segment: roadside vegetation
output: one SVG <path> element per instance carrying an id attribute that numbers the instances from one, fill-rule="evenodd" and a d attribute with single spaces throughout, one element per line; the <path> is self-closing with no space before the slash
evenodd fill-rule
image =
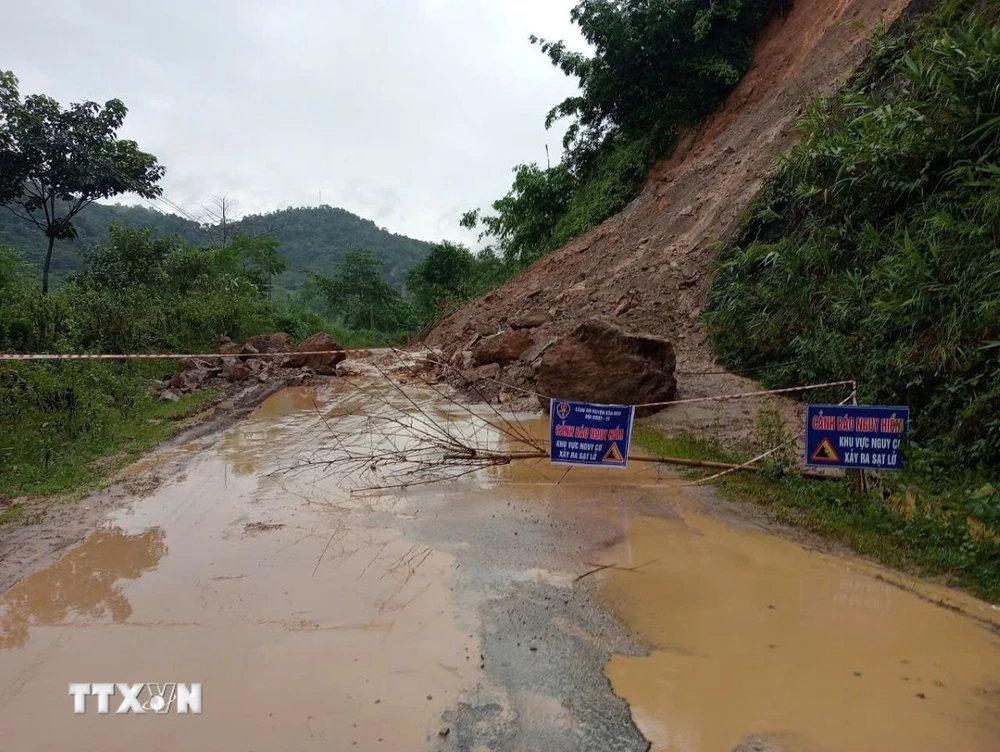
<path id="1" fill-rule="evenodd" d="M 801 139 L 751 204 L 738 237 L 721 247 L 706 317 L 714 347 L 728 367 L 755 369 L 759 379 L 771 387 L 845 379 L 857 379 L 862 403 L 910 405 L 914 416 L 906 472 L 881 475 L 881 484 L 858 503 L 848 481 L 807 481 L 792 475 L 729 476 L 718 484 L 724 494 L 765 505 L 777 516 L 837 540 L 891 565 L 931 575 L 939 574 L 993 601 L 1000 600 L 1000 208 L 1000 3 L 946 0 L 933 12 L 902 23 L 874 38 L 867 64 L 838 94 L 812 102 L 799 121 Z"/>
<path id="2" fill-rule="evenodd" d="M 775 387 L 848 378 L 858 380 L 864 402 L 909 405 L 915 412 L 912 461 L 929 474 L 952 478 L 1000 471 L 1000 49 L 999 2 L 984 2 L 949 2 L 901 31 L 876 38 L 867 67 L 836 95 L 813 103 L 800 120 L 801 140 L 752 204 L 739 237 L 722 248 L 707 318 L 714 346 L 728 366 L 761 369 L 763 381 Z"/>
<path id="3" fill-rule="evenodd" d="M 197 249 L 178 241 L 151 239 L 149 231 L 113 228 L 110 243 L 87 251 L 87 269 L 47 295 L 13 250 L 0 247 L 0 352 L 213 352 L 220 333 L 240 339 L 255 333 L 283 330 L 302 338 L 323 327 L 323 319 L 305 309 L 271 301 L 264 292 L 280 261 L 265 241 L 239 238 L 227 249 Z M 144 449 L 169 435 L 177 419 L 190 414 L 212 399 L 210 394 L 189 395 L 176 404 L 163 404 L 149 392 L 150 380 L 170 376 L 174 362 L 17 362 L 0 361 L 0 494 L 9 496 L 50 493 L 93 481 L 96 470 L 113 469 L 95 461 L 102 457 Z"/>
<path id="4" fill-rule="evenodd" d="M 27 249 L 0 246 L 0 352 L 85 353 L 213 353 L 222 335 L 239 342 L 258 333 L 285 332 L 298 341 L 323 330 L 347 348 L 399 344 L 457 302 L 479 294 L 495 284 L 497 260 L 448 243 L 431 246 L 392 236 L 393 268 L 388 271 L 371 250 L 362 248 L 341 255 L 330 275 L 311 273 L 303 293 L 276 295 L 276 282 L 289 267 L 276 239 L 252 221 L 225 226 L 221 237 L 199 245 L 179 235 L 155 236 L 154 231 L 113 224 L 102 232 L 86 223 L 90 237 L 106 237 L 106 241 L 71 247 L 62 242 L 79 237 L 78 224 L 95 201 L 127 193 L 156 198 L 164 169 L 153 156 L 116 136 L 128 111 L 121 101 L 77 103 L 65 109 L 46 95 L 21 95 L 14 74 L 0 72 L 0 208 L 33 240 Z M 159 401 L 150 385 L 172 375 L 174 361 L 112 362 L 0 362 L 0 512 L 5 520 L 24 519 L 18 509 L 4 509 L 4 498 L 62 492 L 85 487 L 175 431 L 181 419 L 201 409 L 219 395 L 207 392 L 184 396 L 177 403 Z M 385 245 L 385 234 L 372 224 L 343 212 L 335 226 L 354 235 L 368 233 Z M 411 294 L 389 280 L 400 275 L 401 254 L 415 247 L 427 256 L 405 262 Z M 291 210 L 273 215 L 279 220 L 302 219 L 304 213 Z M 298 228 L 301 242 L 311 242 L 307 229 Z M 55 267 L 68 270 L 51 285 Z M 37 242 L 43 245 L 40 279 Z"/>
<path id="5" fill-rule="evenodd" d="M 535 38 L 531 39 L 558 69 L 579 83 L 580 93 L 556 105 L 545 120 L 548 128 L 561 119 L 570 119 L 560 163 L 543 168 L 535 163 L 516 166 L 512 190 L 492 204 L 492 213 L 474 209 L 463 216 L 463 226 L 481 229 L 482 238 L 490 238 L 508 277 L 623 209 L 638 193 L 652 163 L 672 152 L 681 130 L 698 125 L 721 105 L 749 68 L 757 35 L 774 15 L 789 10 L 790 0 L 728 0 L 706 4 L 703 0 L 581 0 L 570 16 L 594 51 L 592 56 L 569 50 L 564 42 Z"/>

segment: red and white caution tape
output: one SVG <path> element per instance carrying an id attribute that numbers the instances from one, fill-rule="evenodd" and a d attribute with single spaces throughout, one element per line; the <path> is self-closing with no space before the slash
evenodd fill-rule
<path id="1" fill-rule="evenodd" d="M 857 386 L 855 381 L 840 381 L 778 389 L 722 395 L 684 399 L 665 402 L 640 404 L 634 406 L 638 408 L 651 407 L 665 407 L 675 405 L 714 401 L 728 401 L 761 396 L 802 392 L 840 386 L 851 386 L 852 394 L 856 392 Z"/>
<path id="2" fill-rule="evenodd" d="M 202 354 L 154 353 L 111 354 L 96 354 L 86 353 L 64 354 L 38 353 L 0 353 L 0 361 L 37 361 L 60 360 L 177 360 L 190 358 L 194 359 L 241 358 L 275 358 L 297 356 L 336 355 L 342 354 L 348 357 L 364 357 L 379 354 L 394 352 L 392 348 L 337 350 L 299 352 L 264 353 L 246 353 L 224 354 L 216 353 Z"/>

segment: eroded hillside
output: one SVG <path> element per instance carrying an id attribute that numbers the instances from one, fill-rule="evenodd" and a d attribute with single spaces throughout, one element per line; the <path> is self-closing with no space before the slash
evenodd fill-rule
<path id="1" fill-rule="evenodd" d="M 626 210 L 538 262 L 504 286 L 443 320 L 427 337 L 427 343 L 452 355 L 467 348 L 473 338 L 504 330 L 526 312 L 547 312 L 552 320 L 530 330 L 538 347 L 573 328 L 582 320 L 595 316 L 615 321 L 627 329 L 667 337 L 677 353 L 678 389 L 684 397 L 744 389 L 747 385 L 735 375 L 703 373 L 717 370 L 700 317 L 705 305 L 715 241 L 729 236 L 736 228 L 744 209 L 772 170 L 778 157 L 794 144 L 793 125 L 804 104 L 817 95 L 834 91 L 864 58 L 868 38 L 881 22 L 892 23 L 910 3 L 905 0 L 797 0 L 788 16 L 772 23 L 758 43 L 753 66 L 721 110 L 701 128 L 682 139 L 674 155 L 653 168 L 639 197 Z M 501 377 L 507 383 L 525 387 L 534 383 L 533 369 L 522 360 L 506 366 Z"/>

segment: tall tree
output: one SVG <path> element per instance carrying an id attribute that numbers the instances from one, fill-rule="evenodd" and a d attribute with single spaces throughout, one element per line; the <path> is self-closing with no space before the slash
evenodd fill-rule
<path id="1" fill-rule="evenodd" d="M 467 298 L 466 292 L 473 286 L 474 279 L 475 257 L 466 247 L 446 241 L 432 245 L 429 257 L 409 272 L 407 279 L 407 288 L 415 305 L 424 319 L 431 320 L 440 314 L 451 302 Z"/>
<path id="2" fill-rule="evenodd" d="M 218 227 L 221 233 L 221 246 L 224 250 L 227 247 L 233 231 L 233 223 L 237 220 L 234 216 L 236 202 L 224 195 L 212 197 L 212 202 L 217 209 L 217 213 L 210 212 L 218 221 Z"/>
<path id="3" fill-rule="evenodd" d="M 288 262 L 278 254 L 278 241 L 272 237 L 266 236 L 254 237 L 242 232 L 236 232 L 226 246 L 217 252 L 224 268 L 230 269 L 251 281 L 257 289 L 261 297 L 269 296 L 273 288 L 273 277 L 285 271 Z"/>
<path id="4" fill-rule="evenodd" d="M 379 272 L 382 262 L 374 257 L 369 249 L 358 248 L 350 251 L 338 261 L 333 276 L 327 277 L 310 271 L 305 293 L 307 297 L 321 302 L 326 309 L 327 313 L 340 319 L 350 328 L 375 330 L 385 332 L 398 332 L 406 329 L 412 322 L 412 311 L 398 290 L 383 280 Z"/>
<path id="5" fill-rule="evenodd" d="M 568 159 L 576 170 L 586 170 L 589 162 L 612 134 L 651 135 L 663 148 L 671 145 L 678 127 L 695 124 L 715 110 L 742 77 L 750 64 L 756 35 L 774 14 L 788 12 L 790 0 L 582 0 L 571 10 L 571 18 L 594 51 L 592 56 L 569 50 L 564 42 L 531 37 L 553 64 L 570 77 L 578 79 L 580 91 L 554 107 L 546 117 L 547 128 L 562 117 L 572 119 L 564 141 Z"/>
<path id="6" fill-rule="evenodd" d="M 64 110 L 53 98 L 43 95 L 32 95 L 21 98 L 16 77 L 12 73 L 0 71 L 0 203 L 20 219 L 33 224 L 44 233 L 48 241 L 43 270 L 42 291 L 47 294 L 53 248 L 56 240 L 71 240 L 77 236 L 72 219 L 91 202 L 129 192 L 148 198 L 159 196 L 163 190 L 157 185 L 165 171 L 153 155 L 141 151 L 133 140 L 118 140 L 117 133 L 128 111 L 120 100 L 112 99 L 102 105 L 89 101 L 73 104 Z"/>

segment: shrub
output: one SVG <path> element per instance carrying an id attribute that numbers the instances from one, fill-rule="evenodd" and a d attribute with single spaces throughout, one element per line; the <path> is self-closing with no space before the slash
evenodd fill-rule
<path id="1" fill-rule="evenodd" d="M 997 0 L 956 18 L 954 2 L 900 35 L 875 40 L 871 65 L 837 95 L 810 105 L 799 124 L 802 138 L 752 205 L 740 236 L 721 252 L 707 317 L 712 339 L 727 365 L 743 367 L 775 366 L 766 379 L 775 385 L 847 378 L 859 380 L 863 399 L 913 406 L 917 442 L 949 466 L 1000 469 L 1000 205 L 1000 28 L 995 23 Z"/>

